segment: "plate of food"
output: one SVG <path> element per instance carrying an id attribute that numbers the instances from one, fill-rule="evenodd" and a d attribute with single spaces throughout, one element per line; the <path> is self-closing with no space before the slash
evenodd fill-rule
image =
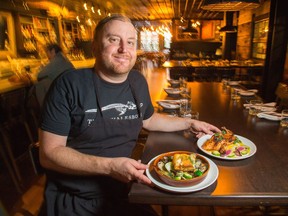
<path id="1" fill-rule="evenodd" d="M 239 160 L 248 158 L 252 156 L 256 153 L 257 149 L 256 145 L 250 140 L 244 137 L 239 135 L 235 135 L 232 131 L 227 129 L 223 127 L 220 133 L 216 133 L 212 135 L 205 135 L 198 139 L 197 144 L 198 148 L 202 151 L 210 156 L 220 159 L 229 160 Z"/>
<path id="2" fill-rule="evenodd" d="M 178 95 L 183 92 L 182 91 L 180 88 L 164 88 L 164 91 L 169 95 Z"/>
<path id="3" fill-rule="evenodd" d="M 219 173 L 218 168 L 214 162 L 208 158 L 202 155 L 196 153 L 185 151 L 175 151 L 161 154 L 155 157 L 148 162 L 149 168 L 145 170 L 147 176 L 154 184 L 156 186 L 164 190 L 169 191 L 181 193 L 185 193 L 198 191 L 210 186 L 217 180 Z M 190 169 L 192 165 L 193 169 Z"/>

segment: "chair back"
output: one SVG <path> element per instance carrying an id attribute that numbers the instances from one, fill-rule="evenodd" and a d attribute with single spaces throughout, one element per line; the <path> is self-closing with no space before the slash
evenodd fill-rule
<path id="1" fill-rule="evenodd" d="M 288 108 L 288 88 L 287 84 L 282 83 L 280 82 L 277 87 L 276 92 L 276 100 L 277 104 L 280 108 L 281 109 Z"/>

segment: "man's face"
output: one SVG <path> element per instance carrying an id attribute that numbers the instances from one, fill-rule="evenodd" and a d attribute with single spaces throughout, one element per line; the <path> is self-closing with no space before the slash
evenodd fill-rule
<path id="1" fill-rule="evenodd" d="M 95 52 L 97 69 L 103 73 L 109 76 L 121 75 L 126 74 L 131 70 L 135 63 L 137 55 L 136 52 L 137 35 L 134 26 L 130 23 L 117 20 L 113 20 L 108 23 L 106 23 L 100 34 L 100 36 L 96 42 L 95 40 Z"/>
<path id="2" fill-rule="evenodd" d="M 46 50 L 46 52 L 47 56 L 50 61 L 54 58 L 56 54 L 54 49 L 50 50 Z"/>

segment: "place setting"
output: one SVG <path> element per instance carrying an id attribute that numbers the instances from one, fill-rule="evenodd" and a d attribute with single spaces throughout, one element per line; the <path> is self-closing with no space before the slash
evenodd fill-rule
<path id="1" fill-rule="evenodd" d="M 282 113 L 278 110 L 276 102 L 263 103 L 262 100 L 257 99 L 255 100 L 250 100 L 248 104 L 244 104 L 244 106 L 247 110 L 248 108 L 249 115 L 254 116 L 258 116 L 256 117 L 260 118 L 273 121 L 281 121 L 283 117 L 283 111 Z M 285 114 L 285 111 L 284 112 Z"/>

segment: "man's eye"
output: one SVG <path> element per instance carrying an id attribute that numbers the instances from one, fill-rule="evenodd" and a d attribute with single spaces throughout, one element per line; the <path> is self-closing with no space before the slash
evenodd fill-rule
<path id="1" fill-rule="evenodd" d="M 134 46 L 135 44 L 135 42 L 133 41 L 128 41 L 128 43 L 130 46 Z"/>
<path id="2" fill-rule="evenodd" d="M 111 38 L 108 40 L 112 43 L 118 43 L 119 41 L 119 39 L 115 38 Z"/>

